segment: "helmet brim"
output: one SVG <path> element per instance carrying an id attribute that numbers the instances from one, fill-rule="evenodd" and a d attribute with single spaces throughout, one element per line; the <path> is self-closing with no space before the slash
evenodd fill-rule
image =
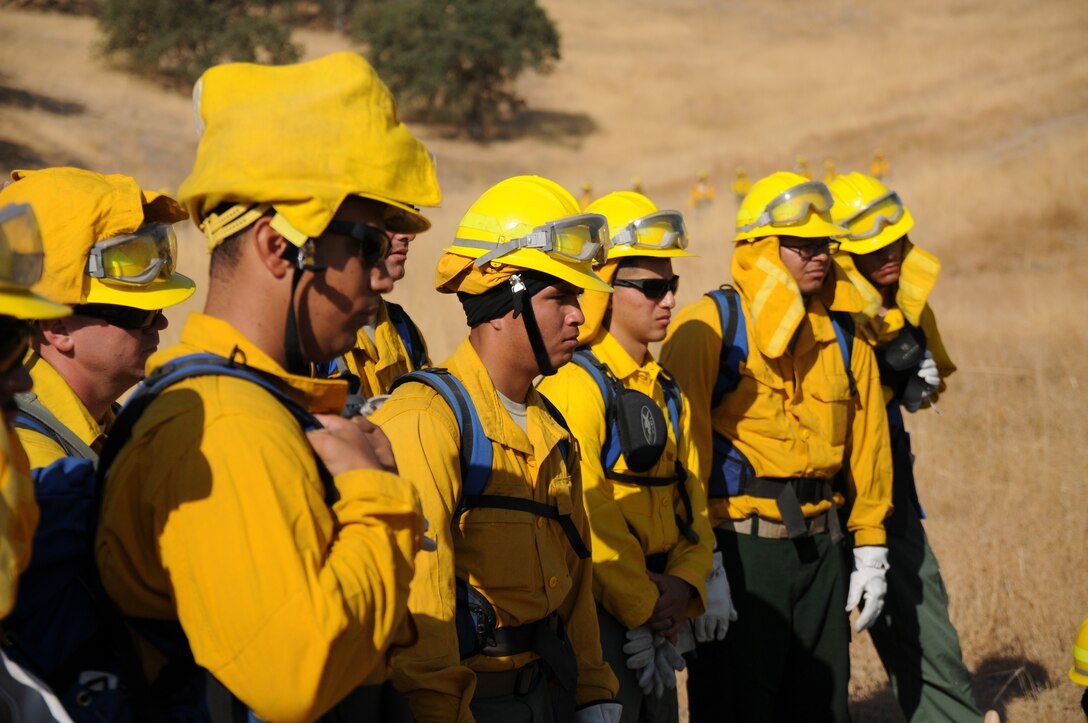
<path id="1" fill-rule="evenodd" d="M 8 289 L 0 289 L 0 314 L 22 319 L 39 320 L 59 318 L 71 315 L 72 311 L 71 307 L 57 303 L 26 289 Z"/>
<path id="2" fill-rule="evenodd" d="M 88 289 L 83 303 L 109 304 L 147 310 L 164 309 L 183 302 L 195 293 L 195 282 L 178 272 L 165 279 L 159 278 L 144 286 L 125 285 L 92 278 L 88 280 Z"/>
<path id="3" fill-rule="evenodd" d="M 735 242 L 773 236 L 789 236 L 803 238 L 811 238 L 838 237 L 849 233 L 848 229 L 829 221 L 830 217 L 825 218 L 825 214 L 813 214 L 794 224 L 782 224 L 761 226 L 746 232 L 737 233 L 733 240 Z"/>
<path id="4" fill-rule="evenodd" d="M 612 293 L 612 288 L 591 270 L 589 263 L 565 262 L 545 253 L 530 249 L 520 249 L 497 259 L 491 263 L 541 272 L 558 278 L 584 290 L 599 291 L 605 293 Z M 445 252 L 477 259 L 487 253 L 487 249 L 479 249 L 457 246 L 444 248 Z"/>
<path id="5" fill-rule="evenodd" d="M 909 212 L 904 208 L 903 215 L 896 223 L 886 226 L 874 237 L 858 240 L 851 240 L 846 237 L 839 238 L 840 244 L 840 250 L 853 254 L 862 255 L 874 252 L 891 244 L 903 237 L 913 228 L 913 219 Z"/>

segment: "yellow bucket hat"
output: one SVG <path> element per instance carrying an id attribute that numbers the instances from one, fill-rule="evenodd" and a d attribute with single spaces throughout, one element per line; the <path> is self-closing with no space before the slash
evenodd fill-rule
<path id="1" fill-rule="evenodd" d="M 279 67 L 237 62 L 212 67 L 194 85 L 194 105 L 200 137 L 194 169 L 179 189 L 179 197 L 209 239 L 210 249 L 257 218 L 258 212 L 240 220 L 238 211 L 221 218 L 212 212 L 224 204 L 273 206 L 280 217 L 277 227 L 296 246 L 322 234 L 347 196 L 355 195 L 388 204 L 387 226 L 393 230 L 417 234 L 431 225 L 419 212 L 419 206 L 436 206 L 442 201 L 434 161 L 422 143 L 397 119 L 394 99 L 369 63 L 357 53 L 339 52 L 313 61 Z"/>
<path id="2" fill-rule="evenodd" d="M 104 175 L 76 168 L 50 168 L 37 171 L 16 170 L 12 174 L 13 182 L 0 191 L 0 203 L 29 203 L 34 209 L 40 226 L 45 256 L 42 278 L 32 289 L 37 293 L 61 303 L 73 305 L 96 303 L 118 305 L 149 310 L 166 308 L 184 301 L 194 293 L 195 282 L 173 270 L 176 252 L 170 225 L 187 218 L 187 214 L 173 198 L 157 192 L 142 190 L 133 178 L 123 175 Z M 91 276 L 89 259 L 96 244 L 132 235 L 151 224 L 158 225 L 162 234 L 169 234 L 169 244 L 163 236 L 162 250 L 164 258 L 152 267 L 150 258 L 121 258 L 126 249 L 118 247 L 112 253 L 113 258 L 151 269 L 154 277 L 141 284 Z"/>

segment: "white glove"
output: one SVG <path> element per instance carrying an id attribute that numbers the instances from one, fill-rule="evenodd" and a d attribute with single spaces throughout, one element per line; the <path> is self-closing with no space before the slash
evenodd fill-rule
<path id="1" fill-rule="evenodd" d="M 854 549 L 855 568 L 850 577 L 846 609 L 848 613 L 858 607 L 864 597 L 864 605 L 855 625 L 855 631 L 860 632 L 870 627 L 875 623 L 883 608 L 885 596 L 887 591 L 886 574 L 888 567 L 888 549 L 883 546 L 863 546 Z"/>
<path id="2" fill-rule="evenodd" d="M 623 645 L 623 651 L 627 657 L 626 665 L 630 670 L 643 671 L 647 665 L 652 665 L 655 657 L 654 640 L 654 634 L 646 625 L 626 631 L 626 637 L 628 642 Z"/>
<path id="3" fill-rule="evenodd" d="M 714 551 L 713 556 L 713 563 L 711 572 L 707 579 L 706 589 L 707 595 L 706 612 L 693 620 L 692 624 L 696 640 L 700 642 L 720 641 L 724 639 L 730 622 L 737 620 L 737 612 L 732 601 L 729 586 L 720 551 Z"/>
<path id="4" fill-rule="evenodd" d="M 667 654 L 660 653 L 655 656 L 654 666 L 655 670 L 653 681 L 653 694 L 655 698 L 662 698 L 666 689 L 674 689 L 676 686 L 676 670 L 669 661 Z M 664 647 L 672 648 L 671 644 L 667 640 L 661 639 L 665 642 L 656 649 L 660 651 Z"/>
<path id="5" fill-rule="evenodd" d="M 917 374 L 926 384 L 935 389 L 939 388 L 940 382 L 940 376 L 935 362 L 932 353 L 927 349 L 924 354 L 924 358 L 919 367 Z"/>
<path id="6" fill-rule="evenodd" d="M 574 723 L 618 723 L 621 719 L 623 707 L 619 702 L 611 701 L 592 704 L 575 711 Z"/>
<path id="7" fill-rule="evenodd" d="M 648 664 L 638 671 L 637 680 L 638 685 L 644 695 L 648 696 L 652 694 L 655 686 L 655 680 L 658 676 L 656 666 L 656 658 L 652 658 Z"/>

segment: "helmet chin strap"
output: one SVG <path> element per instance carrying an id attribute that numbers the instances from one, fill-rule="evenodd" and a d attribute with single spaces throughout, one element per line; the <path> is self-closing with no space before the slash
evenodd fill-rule
<path id="1" fill-rule="evenodd" d="M 557 369 L 552 366 L 548 352 L 535 317 L 531 300 L 532 296 L 527 293 L 527 288 L 520 274 L 513 274 L 510 279 L 510 284 L 514 299 L 514 319 L 523 314 L 526 332 L 532 348 L 539 371 L 544 376 L 550 376 L 555 374 Z"/>
<path id="2" fill-rule="evenodd" d="M 296 249 L 295 264 L 293 271 L 290 297 L 285 324 L 284 339 L 284 346 L 286 369 L 288 373 L 296 375 L 309 375 L 309 364 L 303 357 L 295 309 L 296 293 L 304 271 L 309 271 L 315 273 L 325 272 L 327 265 L 315 264 L 314 259 L 314 240 L 309 238 L 303 246 Z M 284 257 L 290 258 L 292 249 L 290 246 L 285 252 Z"/>

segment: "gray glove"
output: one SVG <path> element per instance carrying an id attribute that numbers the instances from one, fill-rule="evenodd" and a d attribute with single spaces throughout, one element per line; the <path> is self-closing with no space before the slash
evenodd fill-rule
<path id="1" fill-rule="evenodd" d="M 575 711 L 574 723 L 619 723 L 621 719 L 623 707 L 620 703 L 613 701 L 607 701 L 593 704 Z"/>
<path id="2" fill-rule="evenodd" d="M 623 645 L 623 651 L 627 657 L 626 665 L 629 669 L 640 671 L 653 662 L 654 658 L 654 633 L 645 625 L 626 631 L 626 637 L 628 642 Z"/>

